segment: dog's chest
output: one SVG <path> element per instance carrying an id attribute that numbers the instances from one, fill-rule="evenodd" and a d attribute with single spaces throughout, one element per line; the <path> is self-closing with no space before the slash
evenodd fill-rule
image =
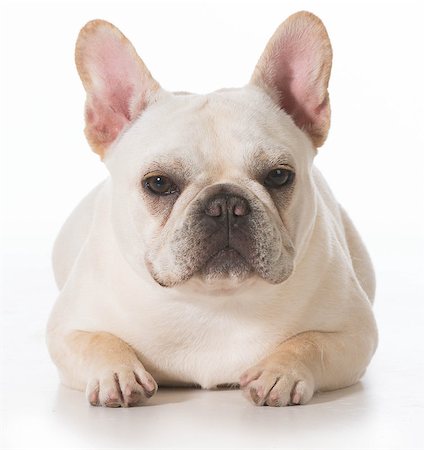
<path id="1" fill-rule="evenodd" d="M 284 337 L 284 324 L 278 314 L 273 317 L 256 317 L 252 315 L 247 316 L 231 311 L 200 312 L 197 308 L 192 309 L 188 308 L 173 308 L 161 312 L 151 312 L 149 320 L 144 320 L 139 332 L 132 336 L 131 343 L 138 352 L 143 363 L 159 383 L 167 384 L 178 383 L 195 383 L 205 388 L 210 388 L 220 384 L 237 383 L 242 372 L 256 363 L 273 349 Z"/>

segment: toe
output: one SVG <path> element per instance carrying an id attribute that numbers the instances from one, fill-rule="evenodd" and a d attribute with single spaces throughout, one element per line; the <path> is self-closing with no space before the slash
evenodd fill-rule
<path id="1" fill-rule="evenodd" d="M 278 376 L 274 373 L 266 371 L 261 373 L 258 379 L 252 381 L 242 389 L 246 397 L 256 405 L 260 406 L 264 405 L 269 393 L 275 384 L 278 380 Z"/>
<path id="2" fill-rule="evenodd" d="M 296 405 L 304 404 L 308 402 L 312 397 L 314 392 L 314 388 L 312 384 L 304 380 L 299 380 L 295 385 L 292 391 L 291 396 L 291 404 Z"/>
<path id="3" fill-rule="evenodd" d="M 270 406 L 285 406 L 289 404 L 291 392 L 294 384 L 293 380 L 289 379 L 291 378 L 284 375 L 279 377 L 277 382 L 270 391 L 266 400 L 266 404 Z"/>
<path id="4" fill-rule="evenodd" d="M 310 400 L 313 394 L 313 386 L 304 380 L 297 381 L 296 379 L 290 376 L 286 376 L 282 375 L 269 393 L 265 403 L 270 406 L 279 406 L 298 405 L 306 403 Z"/>
<path id="5" fill-rule="evenodd" d="M 141 386 L 145 394 L 145 397 L 148 398 L 152 397 L 157 391 L 158 387 L 156 382 L 150 374 L 144 370 L 135 370 L 134 373 L 135 378 L 138 385 Z"/>
<path id="6" fill-rule="evenodd" d="M 99 381 L 97 380 L 92 380 L 92 381 L 88 383 L 86 390 L 86 396 L 89 402 L 92 406 L 99 406 Z"/>
<path id="7" fill-rule="evenodd" d="M 239 381 L 241 389 L 242 388 L 246 386 L 251 382 L 259 378 L 259 376 L 263 373 L 262 369 L 255 367 L 253 367 L 242 374 Z"/>

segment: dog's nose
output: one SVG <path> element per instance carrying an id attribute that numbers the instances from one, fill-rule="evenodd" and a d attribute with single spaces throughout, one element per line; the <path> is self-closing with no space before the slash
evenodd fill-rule
<path id="1" fill-rule="evenodd" d="M 251 210 L 248 201 L 243 197 L 237 195 L 225 193 L 221 193 L 214 196 L 207 201 L 205 208 L 205 215 L 221 220 L 229 218 L 235 218 L 247 216 Z"/>

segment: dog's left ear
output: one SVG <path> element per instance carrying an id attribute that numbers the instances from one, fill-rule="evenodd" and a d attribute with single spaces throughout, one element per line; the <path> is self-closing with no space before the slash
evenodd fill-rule
<path id="1" fill-rule="evenodd" d="M 264 89 L 293 119 L 297 126 L 305 131 L 310 137 L 315 147 L 321 146 L 326 139 L 330 124 L 330 110 L 329 97 L 327 89 L 331 70 L 332 58 L 332 51 L 330 41 L 324 25 L 319 18 L 308 12 L 298 12 L 282 23 L 271 38 L 258 62 L 250 82 Z"/>

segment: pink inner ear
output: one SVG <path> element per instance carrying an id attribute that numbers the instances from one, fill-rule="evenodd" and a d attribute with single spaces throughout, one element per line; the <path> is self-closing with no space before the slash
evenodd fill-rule
<path id="1" fill-rule="evenodd" d="M 90 139 L 98 145 L 107 146 L 116 139 L 124 127 L 128 125 L 130 121 L 123 112 L 117 112 L 111 103 L 105 103 L 93 97 L 86 105 L 86 129 Z"/>
<path id="2" fill-rule="evenodd" d="M 318 56 L 319 52 L 313 42 L 309 42 L 305 34 L 291 37 L 292 41 L 281 42 L 278 47 L 279 51 L 274 56 L 271 84 L 279 91 L 281 107 L 292 116 L 296 123 L 300 128 L 307 127 L 312 123 L 320 120 L 319 117 L 323 108 L 322 102 L 319 98 L 322 96 L 321 87 L 317 79 L 320 74 L 321 64 Z"/>
<path id="3" fill-rule="evenodd" d="M 326 138 L 330 122 L 330 112 L 327 88 L 331 70 L 332 53 L 331 46 L 326 30 L 319 18 L 308 12 L 302 11 L 292 15 L 279 26 L 267 45 L 254 71 L 251 82 L 267 91 L 274 101 L 292 117 L 297 126 L 307 133 L 316 147 L 322 146 Z"/>
<path id="4" fill-rule="evenodd" d="M 135 52 L 127 41 L 113 30 L 104 29 L 99 31 L 91 45 L 89 55 L 87 55 L 87 64 L 92 76 L 93 90 L 101 102 L 109 106 L 116 114 L 121 114 L 129 120 L 133 119 L 130 108 L 135 96 L 142 96 L 142 76 L 138 57 Z"/>
<path id="5" fill-rule="evenodd" d="M 90 31 L 81 41 L 80 50 L 82 57 L 82 76 L 87 92 L 86 115 L 86 134 L 96 151 L 102 154 L 107 147 L 115 140 L 122 131 L 146 106 L 147 92 L 155 83 L 144 65 L 127 39 L 115 28 L 109 24 L 98 26 Z"/>

